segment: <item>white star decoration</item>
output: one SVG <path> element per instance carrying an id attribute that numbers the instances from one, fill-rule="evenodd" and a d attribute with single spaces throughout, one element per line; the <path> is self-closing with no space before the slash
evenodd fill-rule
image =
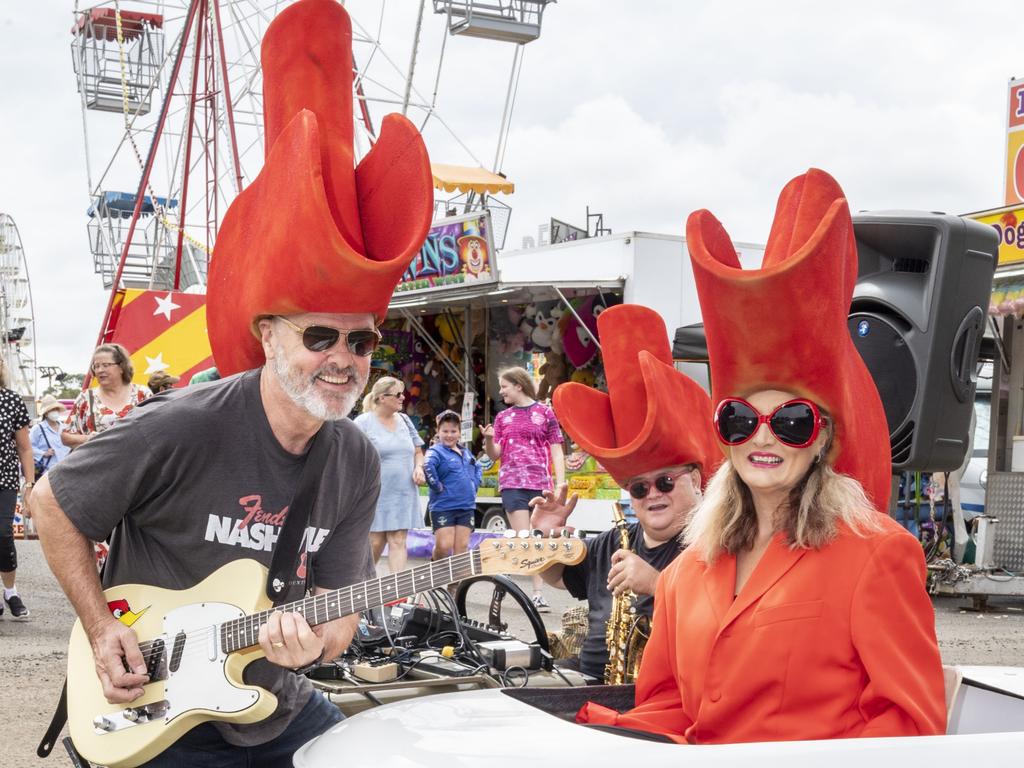
<path id="1" fill-rule="evenodd" d="M 162 298 L 158 296 L 154 297 L 157 306 L 153 313 L 153 315 L 163 314 L 169 322 L 171 319 L 171 314 L 174 309 L 180 308 L 180 305 L 175 304 L 171 297 L 173 293 L 169 292 L 166 296 Z"/>
<path id="2" fill-rule="evenodd" d="M 168 369 L 170 366 L 162 360 L 162 351 L 154 359 L 146 355 L 146 359 L 148 366 L 145 371 L 145 375 L 150 375 L 154 373 Z"/>

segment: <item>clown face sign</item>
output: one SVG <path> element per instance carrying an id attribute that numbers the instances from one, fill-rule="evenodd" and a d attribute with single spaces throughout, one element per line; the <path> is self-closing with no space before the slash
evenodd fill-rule
<path id="1" fill-rule="evenodd" d="M 396 290 L 396 295 L 438 289 L 494 282 L 497 278 L 493 246 L 491 242 L 489 212 L 446 218 L 434 224 L 419 253 L 414 257 Z"/>

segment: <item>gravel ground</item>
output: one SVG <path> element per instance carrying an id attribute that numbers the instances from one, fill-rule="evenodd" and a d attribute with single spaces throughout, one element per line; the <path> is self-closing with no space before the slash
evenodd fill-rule
<path id="1" fill-rule="evenodd" d="M 4 742 L 0 765 L 10 768 L 47 765 L 35 758 L 35 748 L 49 722 L 65 672 L 64 660 L 67 638 L 75 616 L 48 569 L 37 541 L 18 542 L 20 564 L 18 579 L 20 591 L 32 613 L 29 621 L 12 621 L 7 613 L 0 620 L 0 660 L 3 672 L 0 700 L 0 722 L 4 722 Z M 985 612 L 969 611 L 970 601 L 952 598 L 939 598 L 935 600 L 938 636 L 944 662 L 948 664 L 979 664 L 1024 666 L 1024 601 L 992 600 Z M 549 627 L 556 629 L 561 612 L 575 602 L 563 592 L 548 588 L 547 595 L 553 611 L 543 617 Z M 486 609 L 477 585 L 470 594 L 471 618 L 486 618 Z M 506 613 L 511 626 L 525 639 L 529 636 L 525 622 L 515 616 L 511 607 Z M 71 764 L 59 746 L 49 760 L 49 765 L 62 766 Z M 517 579 L 524 588 L 529 590 L 528 579 Z"/>

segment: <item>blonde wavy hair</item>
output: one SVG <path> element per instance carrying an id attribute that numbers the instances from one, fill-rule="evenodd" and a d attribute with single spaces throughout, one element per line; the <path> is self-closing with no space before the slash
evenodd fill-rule
<path id="1" fill-rule="evenodd" d="M 404 389 L 404 381 L 390 376 L 381 376 L 373 385 L 370 391 L 364 397 L 362 401 L 362 412 L 369 412 L 374 409 L 384 395 L 388 393 L 397 386 L 402 386 Z"/>
<path id="2" fill-rule="evenodd" d="M 858 536 L 880 529 L 879 514 L 856 479 L 836 472 L 826 459 L 814 462 L 804 478 L 794 487 L 786 501 L 776 511 L 775 530 L 785 532 L 787 544 L 792 548 L 818 549 L 836 539 L 840 521 Z M 751 492 L 730 461 L 726 460 L 708 483 L 704 497 L 681 535 L 684 545 L 694 547 L 705 562 L 711 565 L 720 553 L 736 554 L 754 545 L 758 531 L 758 521 Z M 827 456 L 831 441 L 830 435 L 820 455 Z"/>

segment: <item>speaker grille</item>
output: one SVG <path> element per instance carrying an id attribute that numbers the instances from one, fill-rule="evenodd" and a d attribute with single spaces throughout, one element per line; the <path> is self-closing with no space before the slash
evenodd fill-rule
<path id="1" fill-rule="evenodd" d="M 929 270 L 930 263 L 928 260 L 908 257 L 899 257 L 894 260 L 893 267 L 893 272 L 899 272 L 919 274 L 926 274 Z"/>
<path id="2" fill-rule="evenodd" d="M 912 355 L 901 332 L 888 318 L 869 312 L 857 312 L 849 316 L 848 327 L 852 339 L 877 387 L 885 413 L 890 436 L 900 429 L 909 418 L 917 392 L 917 369 Z"/>
<path id="3" fill-rule="evenodd" d="M 894 433 L 890 435 L 891 450 L 892 456 L 892 464 L 896 467 L 905 462 L 909 459 L 913 444 L 914 430 L 915 425 L 913 421 L 909 421 Z"/>

